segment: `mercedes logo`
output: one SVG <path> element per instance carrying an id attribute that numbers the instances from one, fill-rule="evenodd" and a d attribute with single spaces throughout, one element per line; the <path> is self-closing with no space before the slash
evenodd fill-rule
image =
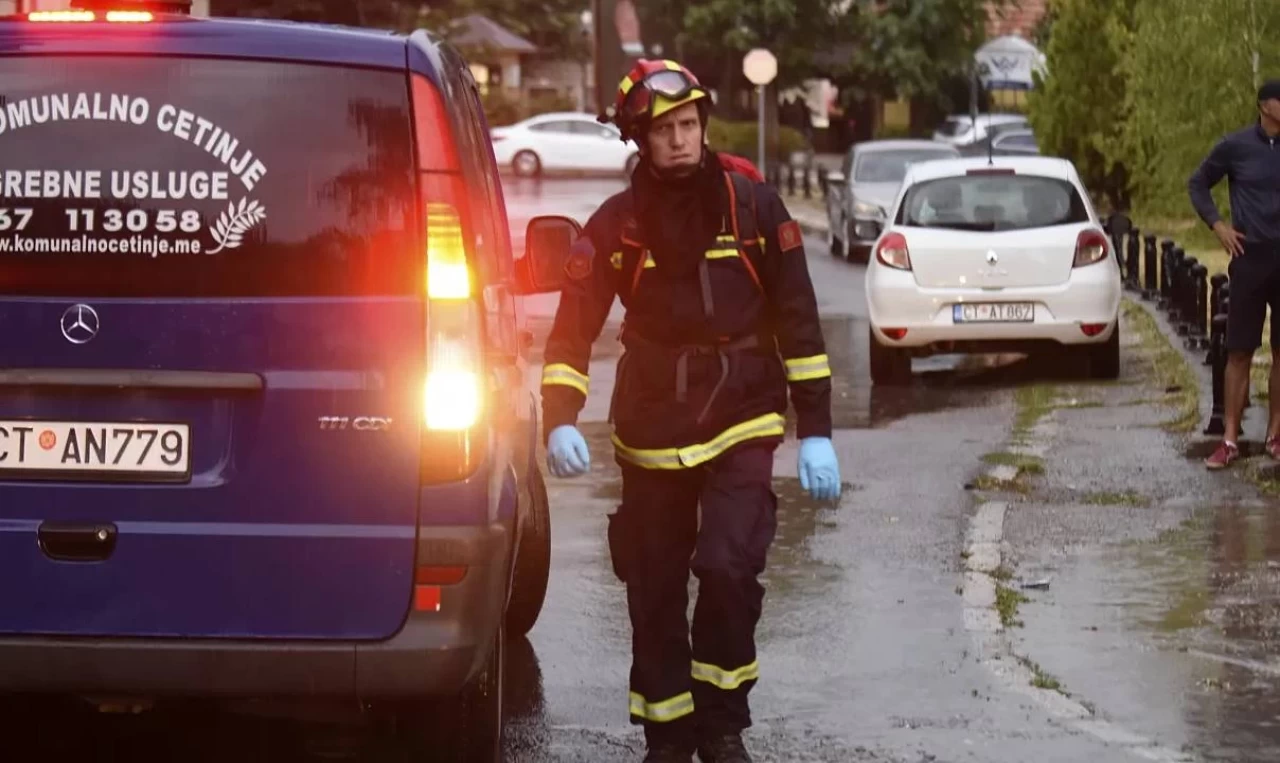
<path id="1" fill-rule="evenodd" d="M 63 336 L 70 342 L 77 345 L 82 345 L 88 343 L 98 334 L 100 326 L 98 313 L 91 306 L 83 304 L 76 304 L 66 309 L 61 317 L 60 325 Z"/>
<path id="2" fill-rule="evenodd" d="M 986 262 L 990 265 L 995 265 L 998 261 L 998 257 L 994 250 L 989 250 L 986 255 Z"/>

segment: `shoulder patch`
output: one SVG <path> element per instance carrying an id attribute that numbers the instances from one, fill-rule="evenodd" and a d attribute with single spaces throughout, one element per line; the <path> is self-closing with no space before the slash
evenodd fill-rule
<path id="1" fill-rule="evenodd" d="M 583 235 L 572 245 L 568 258 L 565 265 L 566 274 L 573 280 L 581 280 L 587 278 L 592 271 L 595 249 L 589 236 Z"/>
<path id="2" fill-rule="evenodd" d="M 778 227 L 778 235 L 779 247 L 782 252 L 786 252 L 803 247 L 802 232 L 798 222 L 794 220 L 789 220 Z"/>

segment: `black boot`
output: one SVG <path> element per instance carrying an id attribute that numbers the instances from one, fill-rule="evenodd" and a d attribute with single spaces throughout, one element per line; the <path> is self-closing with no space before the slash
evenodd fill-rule
<path id="1" fill-rule="evenodd" d="M 693 753 L 687 749 L 677 745 L 669 744 L 658 744 L 649 748 L 642 763 L 693 763 Z"/>
<path id="2" fill-rule="evenodd" d="M 746 750 L 740 734 L 735 733 L 714 736 L 703 740 L 698 749 L 698 755 L 701 763 L 752 763 L 752 759 Z"/>

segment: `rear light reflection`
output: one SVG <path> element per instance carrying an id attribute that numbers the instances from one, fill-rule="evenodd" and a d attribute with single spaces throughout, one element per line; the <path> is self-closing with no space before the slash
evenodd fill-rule
<path id="1" fill-rule="evenodd" d="M 441 587 L 432 585 L 416 585 L 414 589 L 414 610 L 419 612 L 426 611 L 436 612 L 440 610 L 441 606 Z"/>
<path id="2" fill-rule="evenodd" d="M 147 11 L 112 10 L 107 12 L 106 19 L 108 22 L 119 23 L 147 23 L 153 21 L 154 17 L 152 13 Z"/>
<path id="3" fill-rule="evenodd" d="M 415 583 L 419 585 L 451 585 L 459 583 L 466 577 L 468 566 L 419 566 L 415 574 Z"/>
<path id="4" fill-rule="evenodd" d="M 903 328 L 881 328 L 881 332 L 888 338 L 895 341 L 901 341 L 907 334 L 909 329 Z"/>
<path id="5" fill-rule="evenodd" d="M 77 23 L 92 22 L 96 20 L 96 14 L 92 11 L 60 10 L 62 11 L 34 11 L 27 15 L 28 21 L 39 23 Z"/>

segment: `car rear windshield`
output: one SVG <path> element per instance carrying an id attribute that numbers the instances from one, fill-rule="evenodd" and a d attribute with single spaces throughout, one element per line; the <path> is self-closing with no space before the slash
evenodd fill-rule
<path id="1" fill-rule="evenodd" d="M 422 263 L 415 243 L 416 211 L 411 121 L 405 73 L 315 65 L 228 60 L 125 57 L 0 59 L 0 295 L 139 297 L 201 297 L 413 294 L 420 291 Z"/>
<path id="2" fill-rule="evenodd" d="M 1088 212 L 1083 199 L 1071 183 L 1060 179 L 1033 175 L 995 174 L 948 177 L 916 183 L 905 193 L 897 218 L 897 224 L 918 227 L 982 231 L 1000 231 L 1055 226 L 1089 221 Z"/>
<path id="3" fill-rule="evenodd" d="M 874 183 L 900 183 L 905 176 L 908 168 L 913 164 L 933 160 L 956 157 L 954 152 L 926 149 L 914 149 L 910 150 L 887 150 L 868 153 L 860 157 L 855 168 L 854 177 L 855 182 Z"/>

